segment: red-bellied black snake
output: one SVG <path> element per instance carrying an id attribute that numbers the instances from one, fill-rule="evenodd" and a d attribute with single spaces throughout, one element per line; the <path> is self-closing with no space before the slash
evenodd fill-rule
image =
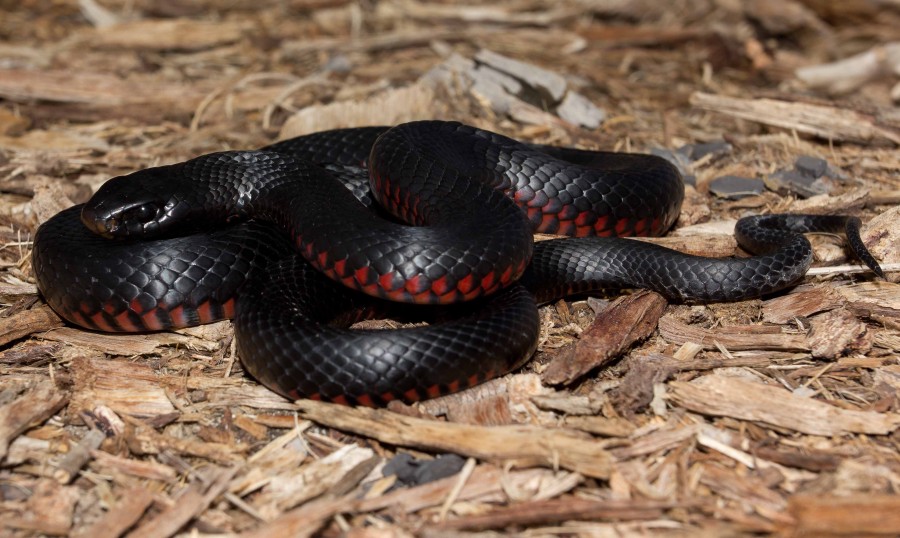
<path id="1" fill-rule="evenodd" d="M 240 359 L 253 377 L 286 396 L 376 405 L 395 399 L 411 401 L 458 390 L 511 370 L 531 356 L 540 329 L 536 305 L 566 294 L 606 287 L 649 287 L 675 300 L 700 301 L 736 300 L 778 291 L 801 278 L 812 261 L 812 249 L 801 231 L 846 231 L 857 254 L 880 275 L 880 270 L 858 238 L 858 218 L 779 215 L 741 219 L 735 231 L 741 245 L 759 254 L 748 258 L 713 259 L 682 254 L 652 244 L 603 236 L 654 235 L 665 232 L 678 216 L 684 193 L 678 170 L 662 158 L 529 145 L 458 123 L 430 121 L 397 126 L 326 131 L 278 143 L 256 151 L 231 151 L 206 155 L 178 164 L 146 169 L 108 181 L 83 208 L 68 209 L 42 225 L 35 237 L 33 259 L 39 288 L 50 305 L 71 323 L 104 331 L 149 331 L 203 323 L 234 315 Z M 432 325 L 392 331 L 348 330 L 344 326 L 387 309 L 391 301 L 446 306 L 422 308 Z M 532 243 L 532 231 L 581 237 Z"/>

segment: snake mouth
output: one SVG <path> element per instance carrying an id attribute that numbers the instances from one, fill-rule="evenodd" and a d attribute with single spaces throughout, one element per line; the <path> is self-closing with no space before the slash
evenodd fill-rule
<path id="1" fill-rule="evenodd" d="M 94 233 L 103 237 L 110 238 L 142 237 L 147 238 L 152 237 L 159 233 L 159 216 L 161 212 L 159 205 L 152 202 L 136 202 L 131 204 L 118 206 L 111 212 L 95 206 L 87 205 L 82 209 L 81 219 L 84 225 Z"/>
<path id="2" fill-rule="evenodd" d="M 87 206 L 83 206 L 81 214 L 81 220 L 85 227 L 95 234 L 108 238 L 113 238 L 120 227 L 118 221 L 115 217 L 101 217 L 95 208 Z"/>

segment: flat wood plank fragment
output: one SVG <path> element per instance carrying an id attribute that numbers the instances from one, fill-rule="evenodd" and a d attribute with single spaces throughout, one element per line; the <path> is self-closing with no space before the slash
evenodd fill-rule
<path id="1" fill-rule="evenodd" d="M 386 443 L 438 451 L 452 452 L 493 462 L 509 463 L 520 466 L 557 466 L 597 478 L 607 478 L 611 468 L 611 458 L 600 442 L 568 430 L 530 426 L 507 426 L 485 427 L 435 421 L 410 417 L 384 410 L 363 408 L 348 408 L 337 405 L 300 399 L 296 404 L 305 418 L 326 426 L 374 438 Z"/>
<path id="2" fill-rule="evenodd" d="M 698 413 L 760 422 L 812 435 L 830 436 L 857 433 L 884 435 L 894 431 L 900 424 L 900 415 L 893 413 L 882 413 L 842 409 L 813 399 L 794 395 L 782 388 L 720 375 L 708 375 L 691 382 L 670 382 L 668 396 L 675 403 Z"/>
<path id="3" fill-rule="evenodd" d="M 750 99 L 696 92 L 690 96 L 690 103 L 695 107 L 765 124 L 816 136 L 826 139 L 861 143 L 878 142 L 900 145 L 900 130 L 879 126 L 873 117 L 848 109 L 808 103 L 792 102 L 767 98 Z"/>
<path id="4" fill-rule="evenodd" d="M 617 460 L 623 460 L 642 456 L 660 451 L 666 450 L 679 445 L 690 439 L 698 434 L 700 430 L 698 425 L 692 426 L 685 426 L 674 428 L 665 428 L 631 440 L 631 444 L 624 447 L 612 449 L 611 452 Z"/>
<path id="5" fill-rule="evenodd" d="M 648 337 L 654 330 L 667 305 L 666 299 L 657 293 L 648 291 L 641 291 L 634 294 L 625 296 L 618 299 L 596 317 L 590 327 L 584 331 L 576 344 L 572 354 L 560 353 L 552 360 L 542 375 L 542 380 L 548 384 L 566 384 L 574 381 L 589 371 L 604 364 L 623 352 L 636 342 Z"/>

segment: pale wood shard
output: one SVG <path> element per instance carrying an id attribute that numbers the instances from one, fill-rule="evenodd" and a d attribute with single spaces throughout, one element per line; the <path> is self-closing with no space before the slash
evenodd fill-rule
<path id="1" fill-rule="evenodd" d="M 678 404 L 698 413 L 755 421 L 812 435 L 830 436 L 857 433 L 880 435 L 888 434 L 900 426 L 900 415 L 895 414 L 842 409 L 814 399 L 794 395 L 782 388 L 720 375 L 708 375 L 691 382 L 669 382 L 667 397 Z"/>
<path id="2" fill-rule="evenodd" d="M 173 413 L 176 409 L 159 382 L 159 375 L 148 366 L 137 362 L 97 358 L 80 357 L 73 360 L 71 367 L 76 389 L 75 396 L 72 402 L 73 409 L 89 410 L 100 404 L 107 406 L 117 413 L 139 417 L 152 417 Z"/>
<path id="3" fill-rule="evenodd" d="M 599 416 L 568 416 L 565 421 L 565 426 L 571 428 L 588 432 L 596 435 L 610 437 L 628 437 L 636 430 L 635 426 L 630 422 L 624 419 L 603 417 Z"/>
<path id="4" fill-rule="evenodd" d="M 426 84 L 417 83 L 407 87 L 389 90 L 366 99 L 355 101 L 345 101 L 323 105 L 308 107 L 291 116 L 281 129 L 280 138 L 285 139 L 323 130 L 346 127 L 377 125 L 389 125 L 416 120 L 443 116 L 441 103 L 435 90 Z"/>
<path id="5" fill-rule="evenodd" d="M 796 70 L 796 77 L 810 87 L 824 90 L 832 94 L 842 94 L 850 92 L 862 86 L 871 79 L 892 72 L 900 72 L 900 42 L 894 42 L 874 47 L 864 52 L 830 63 L 803 67 Z"/>
<path id="6" fill-rule="evenodd" d="M 697 425 L 673 425 L 672 427 L 646 432 L 635 432 L 629 444 L 623 447 L 611 449 L 611 453 L 619 461 L 655 453 L 673 448 L 696 436 L 700 430 Z"/>
<path id="7" fill-rule="evenodd" d="M 96 468 L 103 473 L 120 473 L 144 479 L 165 482 L 174 482 L 179 473 L 171 466 L 150 460 L 145 461 L 126 458 L 110 454 L 98 449 L 90 452 L 92 457 L 91 466 Z"/>
<path id="8" fill-rule="evenodd" d="M 567 84 L 564 78 L 557 73 L 501 55 L 490 50 L 483 49 L 474 56 L 475 60 L 522 81 L 540 93 L 549 104 L 554 105 L 561 102 L 567 91 Z"/>
<path id="9" fill-rule="evenodd" d="M 600 109 L 584 96 L 574 91 L 569 91 L 557 107 L 556 112 L 559 117 L 570 124 L 582 126 L 589 129 L 595 129 L 599 127 L 606 118 L 606 113 Z"/>
<path id="10" fill-rule="evenodd" d="M 496 528 L 500 529 L 513 525 L 560 522 L 580 519 L 598 521 L 629 519 L 629 520 L 649 520 L 663 517 L 667 510 L 678 508 L 690 503 L 648 500 L 634 501 L 580 499 L 573 497 L 563 497 L 555 500 L 526 502 L 481 515 L 477 515 L 437 524 L 434 529 L 461 529 L 480 530 Z"/>
<path id="11" fill-rule="evenodd" d="M 830 311 L 841 306 L 846 303 L 837 291 L 830 287 L 823 286 L 810 289 L 796 290 L 785 295 L 764 301 L 762 309 L 764 322 L 779 324 L 787 324 L 799 317 L 804 318 L 820 312 Z"/>
<path id="12" fill-rule="evenodd" d="M 39 335 L 41 339 L 66 343 L 81 348 L 118 356 L 133 356 L 158 353 L 163 346 L 181 346 L 189 348 L 198 348 L 210 351 L 215 350 L 218 346 L 214 343 L 185 335 L 168 332 L 135 335 L 131 334 L 111 334 L 95 333 L 70 327 L 60 327 L 43 332 Z"/>
<path id="13" fill-rule="evenodd" d="M 572 382 L 591 370 L 602 365 L 623 352 L 636 342 L 645 338 L 652 333 L 667 304 L 665 298 L 654 292 L 642 291 L 616 300 L 605 311 L 598 315 L 576 344 L 573 353 L 557 355 L 544 372 L 542 378 L 546 384 L 564 384 Z"/>
<path id="14" fill-rule="evenodd" d="M 29 429 L 45 421 L 68 403 L 69 395 L 67 391 L 59 389 L 52 381 L 48 380 L 37 383 L 21 396 L 0 407 L 0 462 L 5 458 L 10 444 L 17 436 Z"/>
<path id="15" fill-rule="evenodd" d="M 276 476 L 271 477 L 259 493 L 255 495 L 251 503 L 265 520 L 275 519 L 279 514 L 296 507 L 329 491 L 344 480 L 345 476 L 358 466 L 371 460 L 376 457 L 371 449 L 351 445 L 347 445 L 323 458 L 296 469 L 284 470 Z"/>
<path id="16" fill-rule="evenodd" d="M 900 218 L 900 202 L 894 201 L 886 202 L 892 206 L 866 223 L 861 235 L 864 243 L 870 251 L 883 266 L 896 265 L 900 260 Z M 896 273 L 888 275 L 888 280 L 896 283 L 900 278 Z M 886 163 L 889 167 L 892 163 Z"/>
<path id="17" fill-rule="evenodd" d="M 691 104 L 695 107 L 802 133 L 813 135 L 828 140 L 837 140 L 861 143 L 876 142 L 900 145 L 900 130 L 886 126 L 881 126 L 870 116 L 851 110 L 816 104 L 793 102 L 765 98 L 749 99 L 696 92 L 691 95 Z"/>
<path id="18" fill-rule="evenodd" d="M 393 6 L 389 4 L 378 6 L 386 11 L 391 10 L 397 12 L 397 16 L 403 18 L 410 17 L 421 20 L 445 20 L 472 23 L 490 23 L 504 25 L 533 25 L 544 26 L 560 21 L 572 18 L 581 14 L 581 10 L 574 8 L 559 7 L 548 11 L 530 11 L 528 3 L 513 3 L 506 5 L 447 5 L 431 2 L 425 3 L 408 0 L 404 0 Z"/>
<path id="19" fill-rule="evenodd" d="M 836 291 L 848 302 L 848 308 L 859 315 L 871 316 L 875 315 L 890 318 L 900 318 L 900 284 L 880 281 L 872 281 L 837 287 Z"/>
<path id="20" fill-rule="evenodd" d="M 900 499 L 895 495 L 886 495 L 858 493 L 846 496 L 817 495 L 803 494 L 790 497 L 788 512 L 794 520 L 781 526 L 785 533 L 795 536 L 888 536 L 900 534 Z"/>
<path id="21" fill-rule="evenodd" d="M 724 257 L 733 255 L 737 247 L 733 234 L 723 234 L 705 233 L 701 231 L 694 232 L 690 230 L 697 227 L 693 226 L 677 230 L 674 235 L 670 236 L 653 238 L 633 238 L 633 240 L 649 242 L 686 253 L 701 256 Z"/>
<path id="22" fill-rule="evenodd" d="M 207 21 L 184 19 L 148 19 L 121 23 L 96 29 L 81 37 L 93 46 L 103 48 L 149 50 L 190 50 L 203 49 L 226 44 L 239 40 L 252 26 L 251 21 L 241 20 Z"/>
<path id="23" fill-rule="evenodd" d="M 846 310 L 837 310 L 818 315 L 810 319 L 811 329 L 807 337 L 811 355 L 818 358 L 833 359 L 844 355 L 868 352 L 873 346 L 873 335 L 868 329 L 866 325 L 860 321 L 850 312 Z"/>
<path id="24" fill-rule="evenodd" d="M 786 500 L 778 493 L 772 489 L 758 477 L 752 476 L 745 476 L 740 480 L 735 480 L 732 470 L 713 464 L 703 466 L 700 475 L 700 482 L 710 488 L 720 493 L 723 497 L 732 499 L 741 505 L 750 507 L 757 512 L 770 516 L 783 512 L 786 507 Z"/>
<path id="25" fill-rule="evenodd" d="M 600 479 L 609 476 L 611 458 L 602 445 L 575 432 L 530 426 L 510 426 L 486 427 L 440 422 L 409 417 L 383 410 L 358 408 L 354 409 L 313 401 L 297 401 L 297 405 L 304 417 L 328 426 L 375 438 L 386 443 L 439 451 L 449 451 L 494 462 L 510 463 L 519 466 L 558 466 Z"/>
<path id="26" fill-rule="evenodd" d="M 659 322 L 660 334 L 669 341 L 679 345 L 690 342 L 701 345 L 706 349 L 717 349 L 719 345 L 731 351 L 760 349 L 783 351 L 804 351 L 810 349 L 803 335 L 786 333 L 781 327 L 768 325 L 744 325 L 718 328 L 714 329 L 704 329 L 695 325 L 689 325 L 681 322 L 671 315 L 664 315 Z"/>
<path id="27" fill-rule="evenodd" d="M 14 69 L 0 69 L 0 96 L 8 99 L 25 101 L 37 99 L 62 103 L 73 103 L 106 107 L 151 102 L 167 102 L 175 106 L 186 106 L 192 108 L 203 95 L 196 87 L 180 87 L 170 84 L 162 84 L 140 80 L 126 80 L 112 75 L 66 71 L 30 71 Z"/>
<path id="28" fill-rule="evenodd" d="M 9 446 L 5 457 L 2 461 L 5 466 L 14 466 L 26 463 L 42 463 L 45 459 L 49 459 L 51 454 L 55 452 L 55 444 L 47 440 L 37 439 L 24 435 L 18 435 Z"/>

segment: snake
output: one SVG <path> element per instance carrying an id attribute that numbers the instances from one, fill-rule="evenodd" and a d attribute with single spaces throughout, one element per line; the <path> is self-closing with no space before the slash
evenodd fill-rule
<path id="1" fill-rule="evenodd" d="M 41 225 L 34 236 L 32 260 L 38 288 L 48 304 L 67 321 L 88 329 L 109 332 L 159 331 L 233 318 L 238 354 L 247 372 L 268 388 L 289 398 L 309 398 L 353 405 L 383 406 L 394 400 L 412 402 L 462 390 L 521 367 L 534 353 L 541 328 L 537 306 L 570 295 L 612 288 L 647 288 L 678 302 L 736 301 L 778 292 L 802 279 L 814 257 L 806 232 L 845 232 L 856 255 L 882 277 L 882 271 L 859 237 L 858 217 L 816 215 L 755 215 L 738 220 L 734 234 L 750 257 L 711 258 L 682 253 L 628 236 L 662 235 L 675 223 L 685 196 L 679 170 L 662 157 L 531 144 L 461 123 L 430 120 L 390 126 L 325 130 L 252 150 L 214 152 L 178 163 L 148 168 L 110 179 L 85 204 L 64 210 Z M 393 330 L 349 328 L 358 321 L 383 316 L 424 320 L 429 324 Z M 534 232 L 571 236 L 534 242 Z"/>

